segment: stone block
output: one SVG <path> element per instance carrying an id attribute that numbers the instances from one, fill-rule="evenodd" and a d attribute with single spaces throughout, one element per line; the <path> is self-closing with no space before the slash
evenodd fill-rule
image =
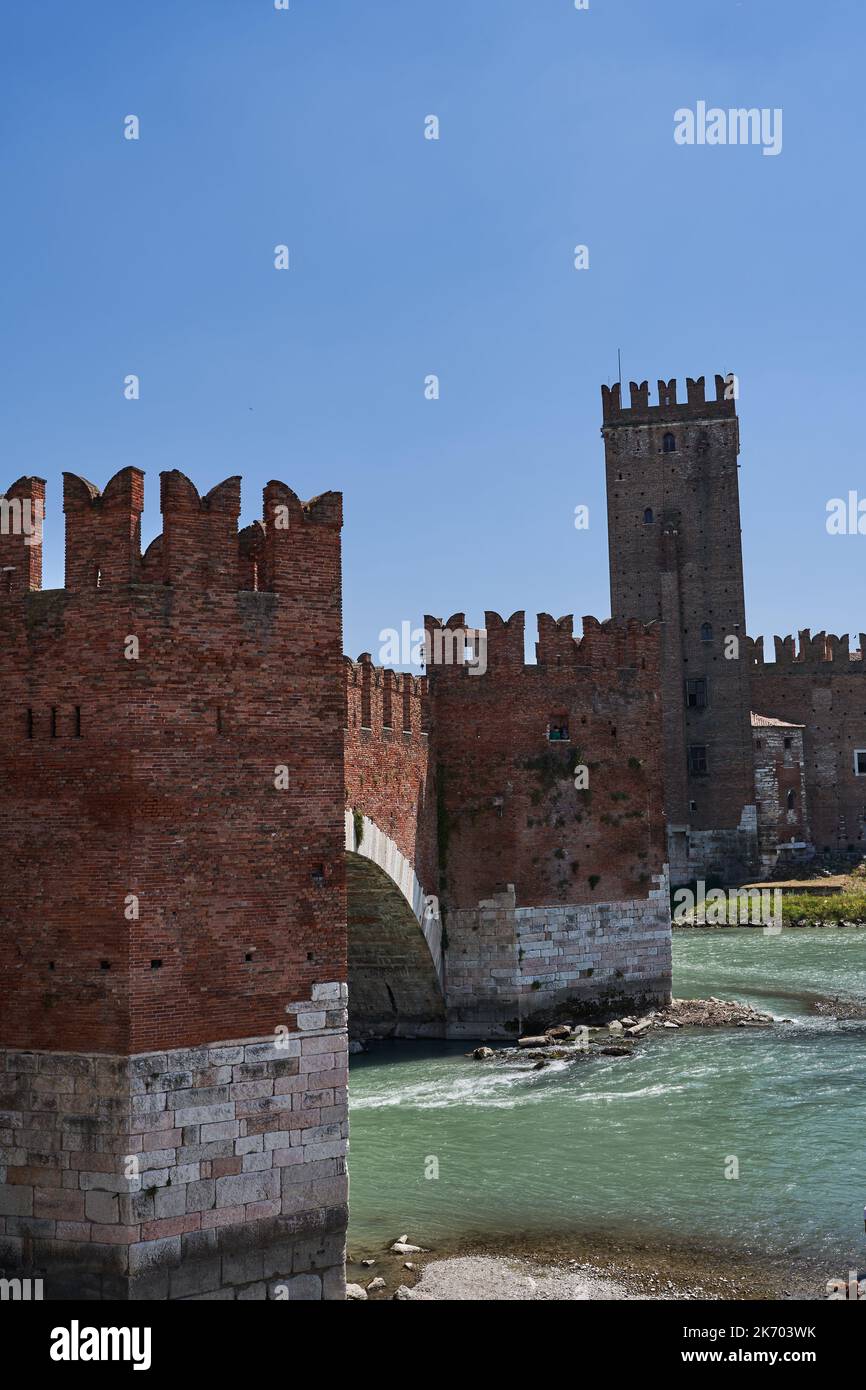
<path id="1" fill-rule="evenodd" d="M 279 1174 L 272 1170 L 264 1173 L 250 1173 L 220 1178 L 216 1180 L 216 1199 L 218 1208 L 232 1207 L 239 1204 L 273 1199 L 279 1195 Z"/>

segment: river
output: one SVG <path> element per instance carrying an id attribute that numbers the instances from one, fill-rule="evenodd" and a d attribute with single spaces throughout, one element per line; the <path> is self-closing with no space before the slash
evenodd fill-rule
<path id="1" fill-rule="evenodd" d="M 765 1031 L 741 1029 L 654 1034 L 632 1059 L 580 1057 L 536 1072 L 515 1065 L 467 1060 L 470 1043 L 383 1043 L 352 1060 L 350 1080 L 351 1153 L 350 1250 L 374 1251 L 404 1232 L 421 1245 L 455 1250 L 481 1240 L 490 1243 L 607 1233 L 632 1239 L 692 1239 L 760 1249 L 793 1262 L 806 1256 L 835 1271 L 863 1258 L 863 1209 L 866 1202 L 866 1023 L 815 1014 L 818 998 L 866 1002 L 866 930 L 787 930 L 777 937 L 742 929 L 674 933 L 674 996 L 735 998 L 792 1022 Z M 737 1159 L 739 1177 L 725 1177 Z"/>

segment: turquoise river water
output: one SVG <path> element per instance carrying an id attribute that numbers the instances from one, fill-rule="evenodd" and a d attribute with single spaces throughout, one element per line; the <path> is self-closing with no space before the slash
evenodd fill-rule
<path id="1" fill-rule="evenodd" d="M 674 995 L 739 999 L 793 1022 L 767 1031 L 739 1029 L 655 1034 L 631 1060 L 581 1057 L 537 1072 L 498 1062 L 479 1063 L 465 1058 L 470 1043 L 385 1043 L 352 1060 L 350 1083 L 351 1147 L 350 1250 L 375 1249 L 404 1232 L 421 1245 L 456 1248 L 474 1241 L 603 1232 L 739 1243 L 785 1257 L 816 1257 L 834 1267 L 864 1255 L 863 1210 L 866 1199 L 866 1022 L 815 1014 L 817 999 L 866 1002 L 866 930 L 786 930 L 778 938 L 747 930 L 677 932 L 674 937 Z M 739 1179 L 724 1178 L 729 1157 L 739 1159 Z"/>

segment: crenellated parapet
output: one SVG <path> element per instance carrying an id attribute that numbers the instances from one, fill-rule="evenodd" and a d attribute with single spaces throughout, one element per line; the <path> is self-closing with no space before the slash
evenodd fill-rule
<path id="1" fill-rule="evenodd" d="M 426 738 L 429 727 L 429 698 L 428 683 L 425 677 L 375 666 L 371 654 L 364 652 L 355 660 L 344 658 L 346 702 L 346 728 L 349 733 L 392 738 Z"/>
<path id="2" fill-rule="evenodd" d="M 285 483 L 271 481 L 263 491 L 263 518 L 238 531 L 241 478 L 229 477 L 202 496 L 192 481 L 176 469 L 160 474 L 160 493 L 163 530 L 141 555 L 141 517 L 144 507 L 144 472 L 128 466 L 118 471 L 102 489 L 69 471 L 63 475 L 63 508 L 65 516 L 65 589 L 69 592 L 122 589 L 130 585 L 160 585 L 206 592 L 258 590 L 302 595 L 312 577 L 334 568 L 342 522 L 341 494 L 329 492 L 304 503 Z M 22 477 L 0 499 L 0 595 L 41 589 L 42 521 L 45 503 L 45 480 Z"/>
<path id="3" fill-rule="evenodd" d="M 611 669 L 634 667 L 643 670 L 656 669 L 659 658 L 660 626 L 657 622 L 645 624 L 635 620 L 616 621 L 608 619 L 601 622 L 592 616 L 583 616 L 582 621 L 583 635 L 581 639 L 574 639 L 574 663 L 578 668 Z M 542 662 L 543 648 L 539 642 L 539 663 Z"/>
<path id="4" fill-rule="evenodd" d="M 866 633 L 859 633 L 859 650 L 851 650 L 850 634 L 839 636 L 822 631 L 813 635 L 808 628 L 799 631 L 797 638 L 792 635 L 773 637 L 775 662 L 765 662 L 764 638 L 747 638 L 747 659 L 750 666 L 780 673 L 786 671 L 801 672 L 818 667 L 831 668 L 841 674 L 866 672 Z"/>
<path id="5" fill-rule="evenodd" d="M 446 621 L 428 615 L 424 618 L 428 652 L 427 672 L 437 679 L 448 677 L 475 680 L 488 674 L 513 674 L 525 671 L 543 673 L 571 667 L 578 670 L 626 667 L 657 668 L 660 626 L 656 623 L 646 624 L 633 620 L 618 622 L 587 616 L 582 617 L 583 636 L 574 637 L 574 616 L 569 615 L 556 619 L 546 613 L 537 615 L 538 633 L 535 664 L 525 660 L 525 611 L 518 611 L 506 619 L 494 611 L 486 611 L 483 628 L 468 627 L 463 613 L 455 614 Z"/>
<path id="6" fill-rule="evenodd" d="M 732 385 L 733 377 L 716 374 L 715 379 L 715 400 L 706 400 L 705 377 L 686 379 L 686 401 L 678 400 L 678 384 L 675 378 L 669 381 L 659 380 L 657 386 L 657 402 L 651 404 L 649 382 L 630 382 L 630 406 L 623 406 L 621 383 L 601 387 L 604 426 L 623 424 L 652 424 L 718 418 L 734 418 L 736 414 L 736 400 Z"/>

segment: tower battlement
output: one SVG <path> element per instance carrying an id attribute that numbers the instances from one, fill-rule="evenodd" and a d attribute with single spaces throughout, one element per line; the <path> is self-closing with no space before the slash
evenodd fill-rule
<path id="1" fill-rule="evenodd" d="M 661 424 L 671 422 L 736 417 L 736 400 L 732 392 L 732 377 L 716 374 L 715 379 L 716 400 L 706 400 L 705 377 L 686 379 L 686 401 L 678 401 L 678 384 L 676 378 L 666 382 L 660 379 L 657 384 L 657 403 L 650 404 L 648 382 L 630 382 L 630 407 L 623 406 L 620 382 L 610 387 L 602 384 L 603 427 L 619 424 Z"/>
<path id="2" fill-rule="evenodd" d="M 850 634 L 839 636 L 822 631 L 813 636 L 808 628 L 799 631 L 797 640 L 793 635 L 782 637 L 774 635 L 775 663 L 765 663 L 764 638 L 747 638 L 747 652 L 749 663 L 757 667 L 768 665 L 769 669 L 802 671 L 820 666 L 830 666 L 836 674 L 858 674 L 866 671 L 866 633 L 859 633 L 859 650 L 852 651 Z"/>
<path id="3" fill-rule="evenodd" d="M 144 472 L 128 466 L 118 471 L 102 489 L 69 471 L 63 475 L 63 508 L 65 516 L 65 590 L 70 593 L 120 589 L 133 585 L 161 585 L 208 592 L 247 590 L 301 592 L 325 555 L 332 554 L 342 525 L 342 498 L 332 491 L 304 502 L 284 483 L 271 480 L 263 490 L 263 518 L 238 531 L 241 477 L 232 476 L 201 496 L 191 479 L 175 469 L 159 475 L 163 530 L 141 554 L 141 517 L 144 507 Z M 21 477 L 0 500 L 0 595 L 31 592 L 42 588 L 41 522 L 45 501 L 45 480 Z"/>

